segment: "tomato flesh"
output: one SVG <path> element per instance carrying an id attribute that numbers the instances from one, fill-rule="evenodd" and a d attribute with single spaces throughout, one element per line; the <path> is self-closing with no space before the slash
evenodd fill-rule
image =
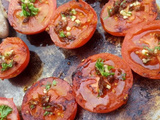
<path id="1" fill-rule="evenodd" d="M 123 43 L 122 48 L 122 55 L 124 59 L 129 65 L 133 71 L 144 77 L 146 77 L 152 79 L 160 79 L 160 73 L 159 75 L 160 67 L 160 33 L 159 26 L 158 24 L 159 20 L 156 21 L 151 22 L 153 23 L 145 23 L 141 25 L 140 24 L 138 28 L 133 28 L 126 36 Z"/>
<path id="2" fill-rule="evenodd" d="M 28 48 L 27 46 L 20 38 L 16 37 L 10 37 L 9 39 L 9 37 L 5 39 L 0 45 L 0 50 L 1 60 L 0 65 L 1 63 L 0 70 L 1 70 L 0 73 L 0 78 L 3 79 L 11 78 L 15 77 L 21 73 L 27 66 L 29 62 L 30 57 L 30 53 Z M 7 63 L 9 64 L 12 60 L 13 62 L 13 66 L 4 71 L 1 69 L 3 69 L 2 66 L 3 63 Z M 8 56 L 6 55 L 6 57 L 4 58 L 1 56 L 5 56 L 6 53 L 7 54 L 11 53 L 12 50 L 13 52 L 13 54 L 8 58 L 7 58 Z"/>
<path id="3" fill-rule="evenodd" d="M 79 2 L 73 1 L 71 1 L 67 3 L 62 5 L 63 6 L 58 7 L 56 11 L 53 19 L 50 24 L 48 28 L 49 31 L 48 31 L 50 35 L 52 40 L 55 44 L 56 45 L 63 48 L 71 49 L 80 47 L 86 43 L 87 43 L 94 33 L 96 28 L 97 22 L 97 17 L 96 13 L 90 5 L 81 0 Z"/>
<path id="4" fill-rule="evenodd" d="M 32 119 L 45 120 L 68 120 L 68 119 L 73 120 L 76 115 L 77 108 L 77 104 L 75 101 L 75 100 L 72 89 L 68 83 L 58 78 L 50 77 L 52 78 L 46 78 L 39 81 L 32 86 L 27 92 L 24 97 L 22 105 L 22 116 L 24 120 Z M 52 84 L 55 82 L 57 84 Z"/>
<path id="5" fill-rule="evenodd" d="M 123 60 L 117 56 L 107 53 L 103 53 L 95 55 L 94 55 L 88 58 L 83 62 L 81 63 L 73 74 L 72 78 L 73 80 L 73 89 L 76 95 L 76 100 L 79 105 L 85 109 L 92 112 L 101 113 L 105 113 L 110 112 L 118 108 L 122 105 L 126 103 L 128 96 L 129 90 L 132 86 L 133 78 L 131 70 Z M 113 72 L 114 70 L 114 78 L 113 76 L 103 77 L 97 73 L 97 71 L 95 67 L 97 59 L 100 59 L 98 58 L 102 59 L 104 64 L 107 65 L 112 66 L 114 67 Z M 107 86 L 105 83 L 106 87 L 102 89 L 102 93 L 99 97 L 99 91 L 102 84 L 104 84 L 104 81 L 108 81 Z M 121 73 L 125 74 L 125 80 L 121 78 Z M 103 78 L 102 80 L 100 79 Z"/>
<path id="6" fill-rule="evenodd" d="M 19 112 L 18 112 L 17 108 L 14 103 L 12 99 L 8 98 L 0 97 L 0 105 L 5 105 L 10 107 L 11 109 L 12 107 L 12 111 L 9 115 L 8 113 L 7 120 L 20 120 Z"/>
<path id="7" fill-rule="evenodd" d="M 17 31 L 24 34 L 34 34 L 39 33 L 45 30 L 45 29 L 48 25 L 50 21 L 53 17 L 54 12 L 56 8 L 56 0 L 36 0 L 34 4 L 35 8 L 38 8 L 39 10 L 38 14 L 34 16 L 29 17 L 25 17 L 21 15 L 22 10 L 21 5 L 19 0 L 11 0 L 9 5 L 8 14 L 8 19 L 11 26 Z M 26 20 L 27 20 L 27 22 L 23 22 Z"/>
<path id="8" fill-rule="evenodd" d="M 123 0 L 120 4 L 121 6 L 125 6 L 123 5 L 127 6 L 121 9 L 120 8 L 120 7 L 116 5 L 117 0 L 110 0 L 103 8 L 101 12 L 100 19 L 101 17 L 101 22 L 104 29 L 106 31 L 113 35 L 118 36 L 125 36 L 129 29 L 135 26 L 136 26 L 136 24 L 148 21 L 152 21 L 156 18 L 157 14 L 157 6 L 155 0 Z M 114 11 L 116 11 L 118 12 L 116 13 L 111 16 L 110 15 L 111 12 L 109 11 L 113 11 L 112 9 L 116 7 L 118 7 L 115 9 L 119 9 L 119 11 L 118 11 L 114 9 Z M 130 1 L 135 1 L 133 2 L 128 2 Z M 131 5 L 132 7 L 134 9 L 131 9 Z M 138 10 L 136 9 L 139 8 Z M 127 2 L 124 2 L 125 1 Z"/>

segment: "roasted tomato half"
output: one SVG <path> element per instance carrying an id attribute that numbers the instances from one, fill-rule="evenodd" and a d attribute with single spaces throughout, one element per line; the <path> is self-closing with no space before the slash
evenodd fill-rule
<path id="1" fill-rule="evenodd" d="M 160 20 L 159 20 L 139 25 L 130 30 L 126 36 L 122 45 L 122 56 L 124 59 L 126 61 L 133 71 L 144 77 L 146 77 L 152 79 L 160 79 L 160 24 Z"/>
<path id="2" fill-rule="evenodd" d="M 156 18 L 157 14 L 157 8 L 155 0 L 109 0 L 109 1 L 103 8 L 100 16 L 102 25 L 105 31 L 106 31 L 113 35 L 118 36 L 125 36 L 129 29 L 135 26 L 139 23 L 148 21 L 152 21 Z"/>
<path id="3" fill-rule="evenodd" d="M 16 37 L 10 37 L 9 39 L 9 37 L 5 39 L 0 45 L 0 79 L 4 79 L 16 77 L 18 75 L 26 68 L 29 62 L 30 58 L 30 54 L 29 50 L 27 46 L 20 38 Z"/>
<path id="4" fill-rule="evenodd" d="M 12 99 L 8 98 L 6 98 L 0 97 L 0 119 L 3 120 L 20 120 L 19 112 L 18 112 L 17 108 L 14 103 Z"/>
<path id="5" fill-rule="evenodd" d="M 48 31 L 50 35 L 52 40 L 55 44 L 56 45 L 63 48 L 70 49 L 81 47 L 83 45 L 88 42 L 94 33 L 96 29 L 97 23 L 97 17 L 96 13 L 92 7 L 88 4 L 82 0 L 79 0 L 79 2 L 73 0 L 57 8 L 53 19 L 50 24 L 48 28 Z"/>
<path id="6" fill-rule="evenodd" d="M 50 21 L 53 17 L 54 12 L 56 8 L 56 0 L 10 0 L 9 8 L 8 13 L 8 19 L 11 26 L 17 31 L 24 34 L 34 34 L 39 33 L 45 30 L 45 29 L 48 25 Z"/>
<path id="7" fill-rule="evenodd" d="M 94 55 L 88 58 L 83 62 L 81 63 L 73 74 L 72 78 L 73 80 L 73 89 L 76 95 L 76 100 L 79 105 L 85 109 L 92 112 L 99 113 L 105 113 L 110 112 L 118 108 L 127 102 L 129 91 L 132 86 L 133 82 L 133 78 L 131 70 L 127 64 L 120 58 L 117 56 L 107 53 L 102 53 L 100 54 Z"/>
<path id="8" fill-rule="evenodd" d="M 46 78 L 41 80 L 36 83 L 28 90 L 23 99 L 22 108 L 21 110 L 23 119 L 26 120 L 50 120 L 74 120 L 74 119 L 76 115 L 77 108 L 77 104 L 74 97 L 73 91 L 70 85 L 65 81 L 58 78 L 50 77 L 51 78 Z"/>

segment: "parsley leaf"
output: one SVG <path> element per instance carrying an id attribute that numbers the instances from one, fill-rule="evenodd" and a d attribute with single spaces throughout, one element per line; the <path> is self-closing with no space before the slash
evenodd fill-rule
<path id="1" fill-rule="evenodd" d="M 102 76 L 107 77 L 111 75 L 112 75 L 116 74 L 111 72 L 106 72 L 103 61 L 100 57 L 96 62 L 95 66 L 98 71 L 99 71 Z M 107 66 L 108 68 L 106 69 L 110 70 L 114 68 L 113 66 Z"/>
<path id="2" fill-rule="evenodd" d="M 0 120 L 5 120 L 7 117 L 13 110 L 12 108 L 6 105 L 0 105 Z"/>
<path id="3" fill-rule="evenodd" d="M 22 8 L 21 16 L 29 17 L 37 15 L 39 11 L 39 9 L 35 7 L 33 3 L 35 2 L 35 0 L 31 0 L 28 2 L 26 4 L 24 0 L 21 0 L 22 4 L 21 8 Z"/>
<path id="4" fill-rule="evenodd" d="M 3 63 L 1 64 L 2 68 L 1 71 L 6 71 L 8 69 L 13 67 L 13 62 L 12 60 L 9 64 L 5 63 Z"/>

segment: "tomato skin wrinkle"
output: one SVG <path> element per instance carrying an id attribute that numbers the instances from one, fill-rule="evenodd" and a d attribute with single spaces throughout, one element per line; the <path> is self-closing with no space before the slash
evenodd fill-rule
<path id="1" fill-rule="evenodd" d="M 48 77 L 50 78 L 45 78 L 37 82 L 33 85 L 31 87 L 26 93 L 23 99 L 22 106 L 22 111 L 21 109 L 23 119 L 26 120 L 31 119 L 35 119 L 42 120 L 40 119 L 47 120 L 74 120 L 77 110 L 77 103 L 76 103 L 72 88 L 71 87 L 67 82 L 58 78 L 54 77 Z M 46 91 L 46 86 L 48 85 L 51 86 L 47 89 Z M 65 85 L 65 89 L 64 87 Z"/>
<path id="2" fill-rule="evenodd" d="M 54 15 L 54 12 L 56 8 L 56 0 L 50 0 L 40 1 L 42 0 L 30 1 L 29 3 L 25 3 L 27 2 L 23 0 L 22 1 L 16 0 L 11 0 L 9 5 L 8 14 L 8 19 L 10 24 L 16 31 L 21 33 L 24 34 L 30 35 L 39 33 L 44 31 L 47 27 L 49 23 L 52 19 Z"/>
<path id="3" fill-rule="evenodd" d="M 82 46 L 88 42 L 90 40 L 96 29 L 98 19 L 96 13 L 92 7 L 84 1 L 80 0 L 79 2 L 75 1 L 71 1 L 64 4 L 58 7 L 55 12 L 53 20 L 50 23 L 47 29 L 46 29 L 48 33 L 49 33 L 52 40 L 55 44 L 56 46 L 67 49 L 74 49 Z"/>
<path id="4" fill-rule="evenodd" d="M 17 37 L 9 37 L 5 39 L 4 40 L 0 45 L 0 78 L 3 79 L 7 79 L 15 77 L 21 73 L 27 66 L 29 62 L 30 58 L 30 54 L 28 46 L 19 38 Z"/>
<path id="5" fill-rule="evenodd" d="M 79 105 L 83 108 L 91 112 L 100 113 L 107 113 L 115 110 L 127 102 L 129 91 L 131 89 L 133 82 L 133 76 L 131 70 L 125 62 L 120 58 L 119 57 L 112 54 L 106 53 L 101 53 L 89 57 L 86 59 L 81 63 L 80 63 L 75 71 L 72 75 L 72 80 L 74 93 L 76 94 L 76 100 Z M 115 74 L 110 74 L 110 73 L 114 73 Z M 106 77 L 106 73 L 108 73 L 107 75 Z"/>
<path id="6" fill-rule="evenodd" d="M 139 26 L 138 28 L 136 27 L 132 28 L 125 37 L 122 45 L 122 49 L 121 50 L 123 59 L 126 61 L 133 71 L 140 75 L 141 76 L 151 79 L 160 79 L 160 63 L 159 59 L 160 51 L 160 43 L 159 45 L 160 39 L 160 28 L 159 24 L 160 20 L 156 20 L 154 21 L 141 24 L 137 25 Z"/>
<path id="7" fill-rule="evenodd" d="M 104 30 L 109 33 L 115 36 L 125 36 L 129 29 L 135 26 L 136 26 L 136 24 L 155 20 L 157 16 L 157 6 L 155 0 L 151 0 L 151 1 L 144 0 L 140 1 L 132 0 L 132 2 L 125 0 L 122 1 L 118 0 L 111 0 L 107 3 L 106 3 L 102 9 L 100 16 L 101 23 Z"/>

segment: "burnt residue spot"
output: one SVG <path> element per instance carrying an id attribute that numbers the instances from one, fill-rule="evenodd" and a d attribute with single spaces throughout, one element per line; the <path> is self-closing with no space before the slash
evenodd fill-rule
<path id="1" fill-rule="evenodd" d="M 24 17 L 23 23 L 28 23 L 30 18 L 31 17 L 26 17 L 25 19 Z"/>
<path id="2" fill-rule="evenodd" d="M 62 79 L 64 78 L 64 75 L 65 77 L 69 69 L 70 65 L 68 65 L 68 61 L 70 60 L 63 60 L 65 61 L 61 61 L 61 62 L 57 68 L 56 71 L 53 72 L 52 76 L 56 76 Z"/>
<path id="3" fill-rule="evenodd" d="M 49 35 L 47 32 L 43 32 L 38 34 L 32 35 L 27 35 L 27 39 L 29 40 L 30 44 L 36 46 L 37 47 L 46 46 L 53 45 L 54 44 Z"/>
<path id="4" fill-rule="evenodd" d="M 16 77 L 14 78 L 9 79 L 12 84 L 19 86 L 27 86 L 32 85 L 32 83 L 36 81 L 40 76 L 42 72 L 43 67 L 43 63 L 42 62 L 37 54 L 31 51 L 30 52 L 30 61 L 28 65 L 24 71 Z"/>
<path id="5" fill-rule="evenodd" d="M 116 46 L 117 45 L 119 44 L 119 41 L 121 45 L 122 44 L 124 37 L 122 37 L 112 36 L 111 34 L 107 33 L 105 33 L 105 37 L 108 42 Z"/>

